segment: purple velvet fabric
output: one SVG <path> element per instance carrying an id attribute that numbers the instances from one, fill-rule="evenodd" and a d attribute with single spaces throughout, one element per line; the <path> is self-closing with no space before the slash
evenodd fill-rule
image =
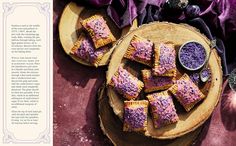
<path id="1" fill-rule="evenodd" d="M 159 20 L 160 21 L 187 22 L 185 21 L 191 18 L 186 17 L 183 11 L 165 9 L 165 0 L 89 0 L 76 2 L 80 3 L 87 2 L 90 6 L 99 7 L 105 7 L 108 14 L 117 25 L 121 28 L 130 25 L 135 18 L 138 18 L 139 25 L 150 22 Z M 236 0 L 194 0 L 196 1 L 190 1 L 189 5 L 190 4 L 195 4 L 199 6 L 201 11 L 200 16 L 206 23 L 209 27 L 211 31 L 213 36 L 222 39 L 225 44 L 226 48 L 226 55 L 228 63 L 235 61 L 236 55 L 236 43 L 234 43 L 236 36 Z"/>

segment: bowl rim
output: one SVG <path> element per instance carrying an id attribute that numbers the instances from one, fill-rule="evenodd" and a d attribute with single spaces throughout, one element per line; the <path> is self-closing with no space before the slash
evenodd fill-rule
<path id="1" fill-rule="evenodd" d="M 178 54 L 178 58 L 181 65 L 182 66 L 186 69 L 190 71 L 194 71 L 198 70 L 204 66 L 206 62 L 207 58 L 208 55 L 205 47 L 200 43 L 194 40 L 189 40 L 191 41 L 188 41 L 181 45 L 181 47 L 179 49 Z M 190 68 L 184 65 L 181 60 L 180 57 L 180 52 L 185 45 L 189 43 L 195 43 L 199 44 L 203 47 L 206 54 L 206 56 L 204 61 L 199 67 L 192 69 L 194 68 Z"/>

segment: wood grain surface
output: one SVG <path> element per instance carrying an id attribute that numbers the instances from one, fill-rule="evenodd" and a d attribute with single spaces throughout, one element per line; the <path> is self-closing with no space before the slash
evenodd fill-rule
<path id="1" fill-rule="evenodd" d="M 62 14 L 60 18 L 59 29 L 59 35 L 60 41 L 66 54 L 70 55 L 74 60 L 80 63 L 88 66 L 92 66 L 91 64 L 76 57 L 70 54 L 70 51 L 76 41 L 77 41 L 79 33 L 82 31 L 82 27 L 80 23 L 80 21 L 81 21 L 87 18 L 96 14 L 99 14 L 103 16 L 107 23 L 112 33 L 115 37 L 117 40 L 122 36 L 126 34 L 129 30 L 137 27 L 137 20 L 135 20 L 132 26 L 129 26 L 120 30 L 108 16 L 106 13 L 107 12 L 103 9 L 97 9 L 87 8 L 85 9 L 84 7 L 80 6 L 73 2 L 70 2 L 64 9 Z M 105 54 L 101 60 L 98 66 L 100 66 L 107 65 L 109 61 L 111 55 L 114 49 L 114 45 L 117 43 L 115 42 L 110 46 L 110 50 L 106 53 Z"/>
<path id="2" fill-rule="evenodd" d="M 196 29 L 188 25 L 184 24 L 178 24 L 163 22 L 155 22 L 148 24 L 144 25 L 132 31 L 122 38 L 122 41 L 118 44 L 116 46 L 109 65 L 106 78 L 107 78 L 107 84 L 111 79 L 111 78 L 118 68 L 120 64 L 126 67 L 130 72 L 139 77 L 140 72 L 136 72 L 141 68 L 138 64 L 131 64 L 131 62 L 122 58 L 134 34 L 139 35 L 152 41 L 156 44 L 169 41 L 174 42 L 177 50 L 184 42 L 194 40 L 202 44 L 206 49 L 207 53 L 209 53 L 209 44 L 210 44 L 209 40 Z M 205 87 L 204 86 L 200 89 L 205 93 L 206 97 L 201 103 L 197 105 L 189 112 L 179 112 L 177 108 L 178 115 L 180 120 L 176 124 L 172 124 L 159 129 L 154 129 L 150 115 L 148 118 L 148 129 L 145 134 L 146 136 L 150 136 L 154 138 L 163 139 L 170 139 L 178 137 L 188 133 L 194 130 L 205 122 L 209 117 L 213 111 L 219 100 L 221 94 L 222 84 L 222 72 L 221 68 L 220 59 L 217 53 L 214 49 L 211 56 L 210 55 L 209 65 L 212 75 L 211 81 L 209 85 Z M 123 116 L 123 97 L 118 94 L 109 86 L 107 92 L 110 104 L 113 109 L 114 113 L 119 116 L 121 120 Z M 183 72 L 180 68 L 178 77 L 176 78 L 180 77 Z"/>

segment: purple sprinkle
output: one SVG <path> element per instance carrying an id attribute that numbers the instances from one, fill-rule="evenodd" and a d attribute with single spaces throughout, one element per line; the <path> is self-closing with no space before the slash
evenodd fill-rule
<path id="1" fill-rule="evenodd" d="M 154 72 L 158 73 L 159 75 L 163 74 L 172 69 L 176 68 L 175 60 L 176 54 L 174 48 L 169 47 L 168 45 L 162 44 L 160 46 L 160 57 L 158 61 L 159 65 L 156 67 L 154 67 Z"/>
<path id="2" fill-rule="evenodd" d="M 138 85 L 138 81 L 140 81 L 127 71 L 121 67 L 119 67 L 118 71 L 118 75 L 112 77 L 112 81 L 114 82 L 114 86 L 116 90 L 122 94 L 127 94 L 134 97 L 137 97 L 140 91 Z"/>
<path id="3" fill-rule="evenodd" d="M 175 80 L 175 78 L 174 77 L 164 76 L 153 76 L 152 74 L 152 70 L 144 69 L 146 70 L 142 70 L 143 81 L 144 83 L 145 88 L 145 92 L 150 92 L 159 90 L 163 90 L 168 88 L 174 84 Z"/>
<path id="4" fill-rule="evenodd" d="M 98 56 L 102 56 L 106 51 L 106 50 L 107 49 L 103 48 L 96 50 L 95 49 L 91 40 L 91 39 L 86 36 L 82 41 L 80 46 L 77 50 L 76 55 L 77 56 L 82 59 L 91 62 L 89 63 L 93 63 L 100 57 Z"/>
<path id="5" fill-rule="evenodd" d="M 208 77 L 210 77 L 210 73 L 211 74 L 209 69 L 204 69 L 202 72 L 202 76 L 203 78 Z"/>
<path id="6" fill-rule="evenodd" d="M 172 97 L 168 95 L 162 96 L 157 93 L 153 93 L 155 94 L 152 94 L 154 98 L 154 100 L 150 102 L 151 107 L 156 107 L 154 108 L 150 108 L 152 109 L 152 113 L 154 117 L 159 117 L 156 119 L 154 118 L 155 127 L 159 128 L 160 127 L 176 122 L 178 119 L 178 118 L 173 102 Z"/>
<path id="7" fill-rule="evenodd" d="M 134 46 L 136 49 L 136 51 L 134 53 L 134 58 L 136 57 L 144 60 L 151 61 L 151 59 L 153 51 L 152 46 L 154 45 L 151 42 L 147 41 L 136 41 L 131 43 L 133 47 Z"/>
<path id="8" fill-rule="evenodd" d="M 200 91 L 198 88 L 192 81 L 188 80 L 181 79 L 177 81 L 178 88 L 177 91 L 176 95 L 179 99 L 181 103 L 184 107 L 186 107 L 192 104 L 195 104 L 196 102 L 201 100 Z"/>
<path id="9" fill-rule="evenodd" d="M 180 52 L 180 62 L 186 67 L 191 69 L 195 69 L 199 67 L 204 64 L 206 57 L 206 53 L 204 47 L 200 44 L 196 42 L 190 42 L 186 44 L 182 47 L 182 48 Z"/>
<path id="10" fill-rule="evenodd" d="M 131 129 L 143 128 L 147 117 L 145 114 L 144 108 L 142 107 L 133 109 L 129 108 L 125 108 L 124 115 L 124 122 L 129 125 Z"/>
<path id="11" fill-rule="evenodd" d="M 198 84 L 200 80 L 199 73 L 194 73 L 190 75 L 190 79 L 196 84 Z"/>
<path id="12" fill-rule="evenodd" d="M 94 19 L 87 23 L 88 27 L 89 27 L 94 31 L 95 35 L 95 36 L 97 39 L 104 38 L 108 37 L 109 33 L 109 30 L 104 19 L 102 18 L 96 18 L 98 19 Z"/>

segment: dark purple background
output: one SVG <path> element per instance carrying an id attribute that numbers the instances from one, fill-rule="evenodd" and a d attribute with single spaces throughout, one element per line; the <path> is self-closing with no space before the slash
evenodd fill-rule
<path id="1" fill-rule="evenodd" d="M 96 93 L 98 89 L 105 80 L 105 72 L 108 67 L 101 67 L 97 69 L 81 65 L 72 60 L 69 56 L 65 54 L 59 41 L 58 34 L 58 22 L 64 6 L 70 1 L 54 0 L 54 41 L 53 39 L 54 47 L 54 59 L 53 66 L 54 76 L 54 81 L 53 85 L 54 89 L 54 118 L 53 124 L 54 142 L 54 146 L 85 146 L 92 145 L 101 146 L 112 145 L 103 134 L 100 128 L 97 113 L 97 100 Z M 197 141 L 196 145 L 209 146 L 231 146 L 236 145 L 236 100 L 232 100 L 229 96 L 231 93 L 229 88 L 227 85 L 221 102 L 218 105 L 211 118 L 204 124 L 204 128 Z"/>
<path id="2" fill-rule="evenodd" d="M 189 18 L 184 11 L 179 10 L 175 9 L 168 9 L 169 6 L 165 4 L 166 0 L 73 0 L 76 2 L 84 5 L 85 4 L 95 7 L 103 7 L 107 10 L 107 14 L 112 18 L 117 25 L 121 28 L 130 24 L 131 24 L 133 19 L 137 18 L 139 23 L 139 24 L 148 23 L 154 21 L 162 21 L 183 22 L 187 21 L 193 18 Z M 190 5 L 198 5 L 200 8 L 200 12 L 199 16 L 204 20 L 209 27 L 213 35 L 214 36 L 224 41 L 226 48 L 226 53 L 228 64 L 236 60 L 236 50 L 235 52 L 236 44 L 234 41 L 236 38 L 236 0 L 188 0 Z M 169 1 L 178 1 L 180 0 L 167 0 Z"/>

